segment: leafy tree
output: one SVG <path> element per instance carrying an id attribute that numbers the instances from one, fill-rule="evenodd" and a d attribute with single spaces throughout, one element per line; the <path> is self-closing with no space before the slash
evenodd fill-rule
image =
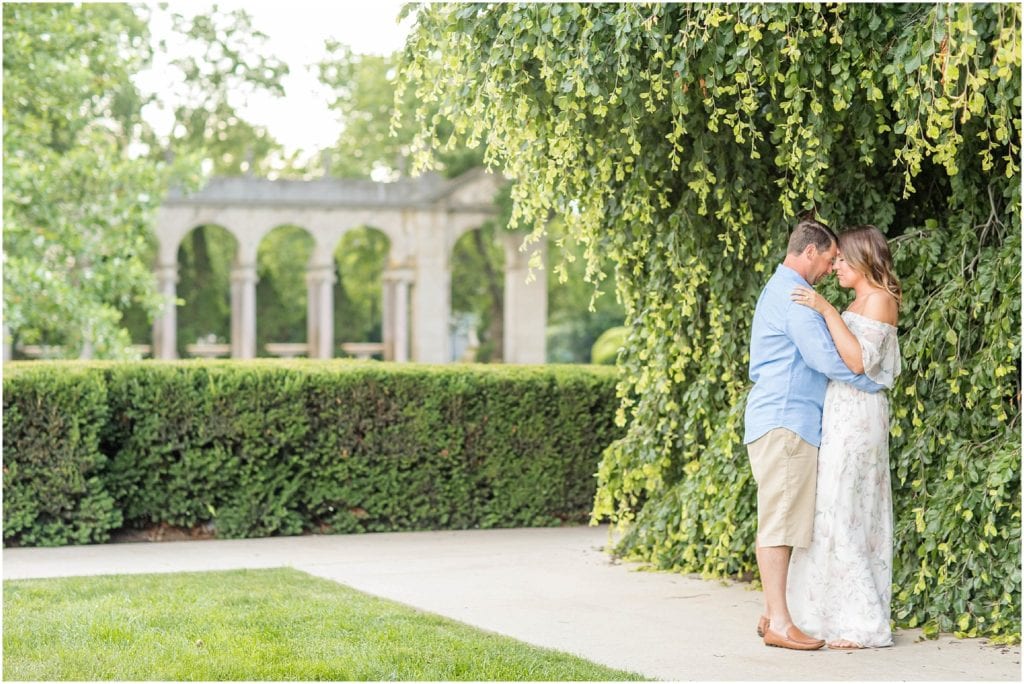
<path id="1" fill-rule="evenodd" d="M 185 88 L 170 141 L 162 141 L 141 118 L 142 107 L 153 101 L 140 92 L 131 79 L 153 58 L 147 26 L 150 9 L 122 4 L 9 4 L 4 5 L 4 174 L 5 322 L 18 342 L 62 344 L 66 356 L 131 357 L 130 340 L 145 340 L 160 304 L 151 271 L 155 245 L 150 231 L 153 213 L 170 182 L 192 189 L 201 181 L 203 159 L 215 173 L 242 173 L 250 169 L 266 171 L 278 146 L 264 131 L 243 121 L 229 97 L 264 89 L 283 94 L 279 78 L 288 71 L 281 62 L 258 51 L 263 35 L 254 31 L 245 12 L 213 12 L 190 19 L 176 17 L 176 26 L 190 42 L 190 50 L 175 62 L 182 70 Z M 165 147 L 172 149 L 173 163 L 166 163 Z M 193 243 L 206 234 L 192 235 Z"/>
<path id="2" fill-rule="evenodd" d="M 329 55 L 318 64 L 320 82 L 334 90 L 335 96 L 330 106 L 340 115 L 344 125 L 337 142 L 330 151 L 330 166 L 332 175 L 347 178 L 369 178 L 375 171 L 387 178 L 396 178 L 408 174 L 408 160 L 412 138 L 417 129 L 412 118 L 418 104 L 411 95 L 395 100 L 397 55 L 381 56 L 356 54 L 347 46 L 329 39 L 324 45 Z M 458 145 L 437 158 L 437 166 L 446 178 L 452 178 L 482 163 L 481 151 Z"/>
<path id="3" fill-rule="evenodd" d="M 358 55 L 335 40 L 326 43 L 329 56 L 318 64 L 321 82 L 335 90 L 335 98 L 331 105 L 344 121 L 344 127 L 329 155 L 332 176 L 354 178 L 397 178 L 408 173 L 409 144 L 415 131 L 410 118 L 417 104 L 411 99 L 395 102 L 395 56 Z M 482 361 L 502 359 L 503 287 L 503 254 L 495 239 L 495 224 L 488 222 L 458 241 L 452 253 L 453 312 L 473 313 L 478 319 Z M 339 246 L 339 266 L 343 268 L 336 292 L 336 327 L 346 341 L 359 341 L 371 330 L 380 330 L 380 295 L 379 270 L 372 287 L 361 287 L 351 275 L 346 274 Z M 458 145 L 437 160 L 444 177 L 452 178 L 482 163 L 481 151 Z M 361 239 L 346 246 L 349 274 L 358 271 L 360 264 L 378 264 L 379 241 Z M 378 318 L 368 325 L 362 322 L 364 314 L 373 311 Z M 357 329 L 350 329 L 345 321 L 352 321 Z"/>
<path id="4" fill-rule="evenodd" d="M 291 160 L 282 160 L 282 147 L 265 128 L 246 121 L 240 113 L 248 98 L 259 91 L 284 96 L 282 79 L 289 71 L 285 64 L 265 51 L 266 35 L 252 27 L 251 17 L 243 10 L 221 11 L 215 4 L 209 12 L 190 15 L 172 13 L 176 58 L 168 75 L 168 88 L 154 103 L 174 111 L 174 124 L 166 141 L 149 132 L 141 140 L 149 146 L 149 158 L 155 163 L 168 156 L 193 176 L 189 187 L 197 187 L 203 177 L 291 173 Z M 206 262 L 204 254 L 219 254 L 236 242 L 223 231 L 201 228 L 190 233 L 180 248 L 181 281 L 176 292 L 183 304 L 179 312 L 178 338 L 179 354 L 183 354 L 185 345 L 211 334 L 223 340 L 230 339 L 229 272 L 234 253 L 225 253 L 222 261 Z M 260 326 L 257 332 L 261 350 L 264 334 L 276 330 L 279 321 L 294 315 L 294 306 L 278 303 L 272 280 L 259 283 Z M 140 307 L 134 305 L 123 313 L 133 340 L 148 340 L 152 324 Z M 144 254 L 147 265 L 156 257 L 153 247 Z M 288 244 L 280 254 L 293 252 Z M 161 43 L 162 51 L 173 49 Z M 216 283 L 212 290 L 205 284 Z"/>
<path id="5" fill-rule="evenodd" d="M 411 90 L 396 101 L 397 56 L 358 55 L 338 42 L 327 42 L 328 56 L 318 65 L 321 82 L 335 90 L 333 105 L 344 122 L 344 128 L 330 154 L 331 172 L 334 176 L 364 178 L 376 173 L 391 179 L 407 174 L 418 102 Z M 478 360 L 500 360 L 502 356 L 503 319 L 504 255 L 496 240 L 496 230 L 505 230 L 512 210 L 507 188 L 498 199 L 499 216 L 463 237 L 455 246 L 452 257 L 453 311 L 476 315 L 481 343 Z M 580 278 L 549 278 L 549 319 L 553 327 L 549 334 L 549 360 L 564 362 L 588 362 L 592 343 L 602 331 L 623 321 L 622 308 L 611 295 L 597 299 L 597 311 L 588 311 L 591 293 Z M 435 167 L 450 179 L 483 162 L 483 150 L 454 139 L 452 149 L 435 153 Z M 442 121 L 440 136 L 447 140 L 454 132 L 450 125 Z M 584 260 L 569 262 L 569 270 L 586 267 Z M 437 109 L 433 106 L 425 116 L 432 119 Z"/>
<path id="6" fill-rule="evenodd" d="M 899 625 L 1020 639 L 1020 7 L 1013 5 L 436 4 L 419 6 L 400 69 L 399 102 L 413 93 L 425 129 L 413 149 L 418 166 L 430 165 L 431 149 L 446 143 L 441 124 L 453 126 L 457 136 L 485 143 L 485 159 L 514 179 L 512 222 L 527 225 L 539 241 L 550 214 L 561 216 L 587 256 L 586 280 L 600 281 L 602 254 L 613 261 L 630 335 L 621 361 L 619 423 L 628 427 L 626 436 L 609 447 L 601 464 L 594 518 L 609 517 L 629 527 L 620 551 L 663 567 L 725 576 L 753 572 L 754 488 L 741 440 L 750 321 L 759 290 L 782 256 L 789 228 L 798 214 L 811 209 L 835 226 L 873 222 L 889 236 L 906 290 L 900 330 L 906 369 L 891 394 L 893 424 L 891 445 L 897 544 L 894 573 L 894 617 Z"/>
<path id="7" fill-rule="evenodd" d="M 562 220 L 556 218 L 548 223 L 548 250 L 552 273 L 548 280 L 548 294 L 549 320 L 547 344 L 547 358 L 549 362 L 570 363 L 590 363 L 592 348 L 604 331 L 622 326 L 626 314 L 613 288 L 595 291 L 594 286 L 585 280 L 587 263 L 582 246 L 568 235 Z M 601 265 L 602 272 L 608 272 L 613 267 L 607 258 L 602 258 Z M 614 356 L 609 363 L 614 363 Z"/>
<path id="8" fill-rule="evenodd" d="M 174 124 L 167 142 L 153 146 L 154 157 L 168 152 L 176 158 L 185 158 L 208 176 L 274 175 L 282 165 L 283 148 L 264 127 L 251 124 L 240 113 L 248 98 L 260 91 L 284 97 L 283 77 L 288 74 L 288 66 L 265 50 L 267 35 L 253 28 L 251 16 L 243 10 L 224 11 L 214 5 L 209 12 L 192 15 L 171 14 L 181 55 L 171 62 L 179 75 L 163 106 L 174 104 Z M 179 250 L 181 275 L 177 295 L 185 303 L 179 310 L 178 338 L 179 354 L 198 338 L 213 335 L 224 342 L 230 340 L 230 270 L 237 242 L 223 229 L 207 225 L 192 231 Z M 305 338 L 305 306 L 296 306 L 293 295 L 305 302 L 305 285 L 300 281 L 304 261 L 289 264 L 286 258 L 305 250 L 304 232 L 286 229 L 269 234 L 259 248 L 257 298 L 260 319 L 257 328 L 257 350 L 259 354 L 267 341 L 289 341 Z M 293 273 L 298 273 L 301 289 L 295 289 Z"/>
<path id="9" fill-rule="evenodd" d="M 281 79 L 288 74 L 288 65 L 267 52 L 265 45 L 268 36 L 252 26 L 251 16 L 244 10 L 222 11 L 215 4 L 210 11 L 189 17 L 178 13 L 172 15 L 174 29 L 185 42 L 182 55 L 171 62 L 182 77 L 167 98 L 174 102 L 174 124 L 166 147 L 175 155 L 191 155 L 206 163 L 207 171 L 215 175 L 242 175 L 247 173 L 264 176 L 274 172 L 281 163 L 282 147 L 265 128 L 246 121 L 238 111 L 253 94 L 263 91 L 280 97 L 286 96 Z M 153 150 L 156 155 L 165 154 L 161 146 Z"/>
<path id="10" fill-rule="evenodd" d="M 121 310 L 134 301 L 151 314 L 158 306 L 149 265 L 138 256 L 146 250 L 147 231 L 166 173 L 164 165 L 132 157 L 127 149 L 143 125 L 139 113 L 141 98 L 130 77 L 151 58 L 144 10 L 116 4 L 8 4 L 3 5 L 4 143 L 4 321 L 19 342 L 63 344 L 65 356 L 130 356 L 130 339 L 121 325 Z"/>

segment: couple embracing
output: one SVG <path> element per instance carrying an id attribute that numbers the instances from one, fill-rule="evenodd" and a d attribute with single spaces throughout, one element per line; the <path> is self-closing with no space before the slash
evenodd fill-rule
<path id="1" fill-rule="evenodd" d="M 758 525 L 756 552 L 765 598 L 765 611 L 756 628 L 766 645 L 812 651 L 826 645 L 840 649 L 892 646 L 890 622 L 893 516 L 888 454 L 889 408 L 885 393 L 901 370 L 896 322 L 902 294 L 885 237 L 874 226 L 859 226 L 838 235 L 817 220 L 802 220 L 792 230 L 786 256 L 762 292 L 754 314 L 750 351 L 750 374 L 754 384 L 746 406 L 744 439 L 757 485 Z M 810 287 L 834 270 L 842 287 L 854 290 L 855 299 L 842 314 Z"/>

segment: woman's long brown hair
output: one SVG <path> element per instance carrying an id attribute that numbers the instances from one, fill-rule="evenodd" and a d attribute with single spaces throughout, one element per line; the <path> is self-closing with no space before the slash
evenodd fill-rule
<path id="1" fill-rule="evenodd" d="M 863 275 L 872 286 L 889 292 L 895 299 L 899 306 L 902 302 L 902 288 L 894 273 L 891 253 L 885 237 L 874 225 L 858 225 L 850 228 L 839 235 L 839 250 L 844 260 L 852 267 Z"/>

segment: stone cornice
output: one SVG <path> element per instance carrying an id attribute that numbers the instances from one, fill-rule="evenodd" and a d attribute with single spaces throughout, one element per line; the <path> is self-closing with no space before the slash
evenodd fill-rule
<path id="1" fill-rule="evenodd" d="M 482 169 L 473 169 L 456 178 L 446 180 L 433 173 L 388 183 L 354 179 L 275 180 L 247 177 L 214 177 L 200 190 L 186 195 L 177 189 L 170 190 L 163 203 L 164 207 L 198 206 L 209 207 L 242 207 L 333 209 L 438 209 L 457 212 L 494 213 L 494 204 L 450 201 L 455 192 L 473 182 L 486 181 L 488 174 Z M 501 177 L 492 177 L 495 185 L 501 182 Z"/>

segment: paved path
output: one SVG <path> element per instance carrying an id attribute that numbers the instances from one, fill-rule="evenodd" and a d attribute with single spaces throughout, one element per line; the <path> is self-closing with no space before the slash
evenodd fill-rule
<path id="1" fill-rule="evenodd" d="M 824 651 L 804 653 L 764 647 L 753 632 L 761 607 L 761 595 L 740 584 L 730 585 L 668 573 L 636 572 L 635 567 L 613 562 L 601 549 L 610 540 L 607 528 L 571 527 L 561 528 L 427 532 L 271 538 L 266 539 L 119 544 L 50 548 L 3 549 L 3 579 L 85 575 L 215 570 L 289 566 L 377 595 L 538 645 L 573 653 L 597 662 L 664 680 L 1021 680 L 1020 649 L 988 646 L 984 640 L 941 639 L 921 642 L 918 629 L 897 633 L 895 648 L 856 652 Z"/>

